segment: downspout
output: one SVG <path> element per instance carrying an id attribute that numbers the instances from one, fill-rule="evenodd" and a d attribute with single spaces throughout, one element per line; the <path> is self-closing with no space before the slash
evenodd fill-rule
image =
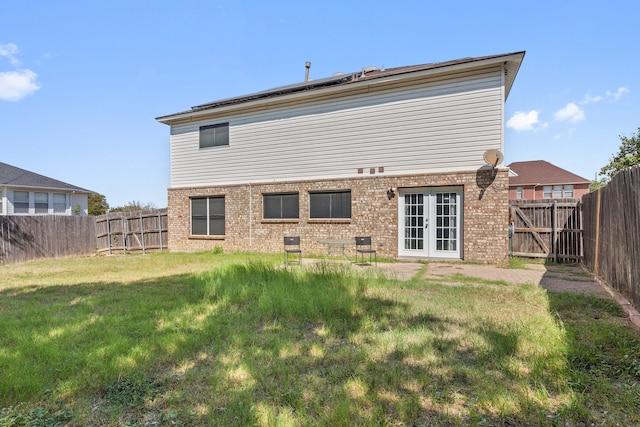
<path id="1" fill-rule="evenodd" d="M 501 116 L 500 114 L 501 121 L 501 125 L 500 149 L 502 153 L 505 153 L 505 119 L 504 121 L 506 98 L 506 93 L 505 89 L 506 81 L 506 75 L 507 71 L 506 67 L 506 63 L 503 63 L 501 67 Z"/>
<path id="2" fill-rule="evenodd" d="M 252 185 L 253 184 L 249 183 L 249 249 L 252 250 L 252 225 L 253 221 L 252 210 Z"/>

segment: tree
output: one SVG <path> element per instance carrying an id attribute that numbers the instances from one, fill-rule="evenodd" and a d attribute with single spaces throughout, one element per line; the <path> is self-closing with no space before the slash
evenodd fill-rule
<path id="1" fill-rule="evenodd" d="M 96 216 L 105 214 L 108 210 L 109 206 L 104 195 L 97 193 L 91 193 L 88 197 L 88 215 L 92 216 Z"/>
<path id="2" fill-rule="evenodd" d="M 640 127 L 636 130 L 636 134 L 629 137 L 620 135 L 621 143 L 618 153 L 611 158 L 609 163 L 601 169 L 600 174 L 605 175 L 606 183 L 618 172 L 623 169 L 640 164 Z"/>
<path id="3" fill-rule="evenodd" d="M 152 210 L 157 208 L 153 202 L 143 204 L 139 201 L 134 200 L 123 206 L 117 207 L 110 209 L 110 212 L 134 212 L 142 210 Z"/>
<path id="4" fill-rule="evenodd" d="M 591 183 L 589 187 L 589 192 L 595 191 L 603 187 L 607 184 L 608 181 L 606 177 L 603 177 L 599 179 L 594 179 Z"/>

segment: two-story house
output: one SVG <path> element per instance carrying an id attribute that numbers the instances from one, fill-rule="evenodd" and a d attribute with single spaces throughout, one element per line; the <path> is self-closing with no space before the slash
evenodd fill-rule
<path id="1" fill-rule="evenodd" d="M 87 215 L 88 207 L 88 195 L 92 193 L 91 191 L 48 177 L 0 162 L 0 215 Z"/>
<path id="2" fill-rule="evenodd" d="M 200 105 L 189 110 L 156 118 L 170 127 L 171 184 L 168 191 L 169 247 L 173 250 L 203 250 L 221 246 L 224 250 L 281 251 L 283 236 L 301 235 L 303 251 L 321 254 L 324 249 L 317 241 L 325 238 L 352 239 L 357 235 L 371 235 L 379 255 L 391 258 L 442 258 L 497 262 L 507 254 L 508 194 L 508 169 L 499 164 L 488 166 L 483 158 L 487 150 L 504 150 L 504 106 L 525 53 L 520 52 L 387 69 L 370 68 Z"/>
<path id="3" fill-rule="evenodd" d="M 584 178 L 544 160 L 536 160 L 534 161 L 528 161 L 514 162 L 509 165 L 511 172 L 509 180 L 509 198 L 512 200 L 537 200 L 550 199 L 573 198 L 580 199 L 583 195 L 588 193 L 591 182 Z"/>

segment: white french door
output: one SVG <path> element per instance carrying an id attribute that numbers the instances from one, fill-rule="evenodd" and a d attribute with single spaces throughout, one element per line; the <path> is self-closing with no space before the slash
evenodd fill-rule
<path id="1" fill-rule="evenodd" d="M 462 204 L 462 188 L 413 188 L 413 189 L 399 189 L 398 218 L 398 247 L 399 256 L 407 256 L 437 258 L 451 258 L 460 259 L 462 243 L 461 228 Z"/>

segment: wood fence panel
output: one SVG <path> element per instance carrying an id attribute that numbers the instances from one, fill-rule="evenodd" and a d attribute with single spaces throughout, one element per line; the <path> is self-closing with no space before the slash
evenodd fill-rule
<path id="1" fill-rule="evenodd" d="M 22 262 L 40 258 L 52 258 L 68 256 L 94 254 L 96 249 L 95 224 L 95 218 L 87 216 L 65 216 L 57 215 L 17 216 L 0 216 L 0 264 L 5 264 Z"/>
<path id="2" fill-rule="evenodd" d="M 636 308 L 640 308 L 640 165 L 619 172 L 606 186 L 583 197 L 585 207 L 584 218 L 586 226 L 585 237 L 585 265 L 633 303 Z"/>
<path id="3" fill-rule="evenodd" d="M 523 201 L 515 200 L 510 201 L 510 214 L 512 229 L 512 233 L 510 237 L 510 254 L 516 256 L 532 257 L 553 259 L 557 262 L 581 260 L 583 255 L 581 203 L 574 199 L 560 199 L 556 200 Z"/>
<path id="4" fill-rule="evenodd" d="M 145 253 L 149 251 L 164 250 L 168 249 L 167 245 L 168 229 L 167 209 L 161 209 L 152 211 L 124 212 L 109 213 L 96 218 L 96 227 L 97 249 L 99 253 L 124 253 L 133 251 Z"/>

